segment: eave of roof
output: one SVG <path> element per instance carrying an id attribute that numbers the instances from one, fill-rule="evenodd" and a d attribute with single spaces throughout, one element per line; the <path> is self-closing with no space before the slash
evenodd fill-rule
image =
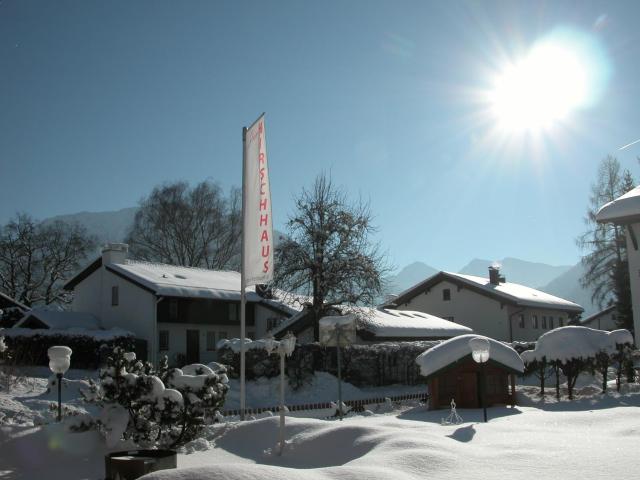
<path id="1" fill-rule="evenodd" d="M 592 321 L 615 310 L 617 306 L 613 305 L 612 305 L 604 309 L 581 320 L 580 321 L 581 325 Z"/>
<path id="2" fill-rule="evenodd" d="M 31 309 L 27 306 L 18 301 L 11 297 L 1 292 L 0 291 L 0 296 L 8 302 L 13 304 L 17 307 L 25 311 L 27 311 Z"/>
<path id="3" fill-rule="evenodd" d="M 63 287 L 64 290 L 71 291 L 81 282 L 98 269 L 102 266 L 102 257 L 100 256 L 95 260 L 88 265 L 82 270 L 69 280 Z"/>

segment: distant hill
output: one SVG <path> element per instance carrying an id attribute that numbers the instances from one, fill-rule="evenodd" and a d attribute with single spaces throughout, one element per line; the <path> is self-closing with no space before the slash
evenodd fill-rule
<path id="1" fill-rule="evenodd" d="M 77 223 L 83 226 L 87 229 L 88 233 L 97 237 L 99 245 L 103 245 L 110 242 L 122 242 L 125 238 L 129 230 L 133 223 L 138 207 L 132 207 L 115 211 L 93 212 L 81 212 L 72 214 L 56 216 L 45 220 L 45 222 L 60 220 L 70 223 Z"/>
<path id="2" fill-rule="evenodd" d="M 386 279 L 388 286 L 387 291 L 392 294 L 397 294 L 422 281 L 440 271 L 422 262 L 415 262 L 406 266 L 395 275 L 390 276 Z"/>
<path id="3" fill-rule="evenodd" d="M 561 297 L 579 304 L 586 310 L 581 317 L 585 318 L 592 314 L 597 313 L 601 309 L 591 302 L 592 289 L 583 289 L 580 284 L 580 279 L 584 274 L 584 268 L 580 262 L 567 271 L 539 289 L 550 294 Z"/>
<path id="4" fill-rule="evenodd" d="M 521 284 L 535 288 L 546 285 L 553 280 L 571 269 L 571 265 L 554 266 L 542 263 L 531 262 L 514 258 L 508 257 L 498 261 L 493 261 L 481 259 L 474 259 L 457 273 L 488 277 L 488 267 L 495 263 L 500 264 L 501 273 L 505 276 L 507 281 Z"/>

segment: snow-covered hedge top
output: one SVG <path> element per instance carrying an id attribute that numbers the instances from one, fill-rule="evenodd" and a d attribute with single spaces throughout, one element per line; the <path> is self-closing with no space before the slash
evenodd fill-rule
<path id="1" fill-rule="evenodd" d="M 241 344 L 241 340 L 238 338 L 231 339 L 224 339 L 220 340 L 217 344 L 217 349 L 228 348 L 232 350 L 236 353 L 240 352 Z M 252 340 L 248 338 L 245 338 L 244 343 L 245 347 L 245 351 L 251 349 L 265 349 L 266 344 L 264 340 Z"/>
<path id="2" fill-rule="evenodd" d="M 566 326 L 549 331 L 539 337 L 534 350 L 530 350 L 522 353 L 522 359 L 527 363 L 537 360 L 539 361 L 546 357 L 547 362 L 557 360 L 564 362 L 573 359 L 585 359 L 595 356 L 599 351 L 610 354 L 616 352 L 616 344 L 633 344 L 633 338 L 629 330 L 615 330 L 610 332 L 579 326 Z"/>
<path id="3" fill-rule="evenodd" d="M 428 376 L 471 354 L 471 350 L 469 346 L 469 340 L 476 337 L 485 338 L 490 342 L 490 360 L 501 364 L 518 372 L 524 372 L 524 367 L 523 360 L 513 348 L 498 341 L 490 338 L 471 334 L 456 337 L 445 341 L 421 354 L 416 358 L 416 362 L 419 366 L 421 375 Z"/>
<path id="4" fill-rule="evenodd" d="M 596 220 L 599 222 L 615 222 L 617 221 L 624 222 L 629 220 L 640 219 L 640 186 L 636 187 L 620 197 L 602 206 L 596 215 Z"/>
<path id="5" fill-rule="evenodd" d="M 22 337 L 45 336 L 68 336 L 89 337 L 99 341 L 106 341 L 124 337 L 133 337 L 134 333 L 118 328 L 114 328 L 107 330 L 97 330 L 82 328 L 56 329 L 41 329 L 19 328 L 14 327 L 1 330 L 4 337 Z"/>

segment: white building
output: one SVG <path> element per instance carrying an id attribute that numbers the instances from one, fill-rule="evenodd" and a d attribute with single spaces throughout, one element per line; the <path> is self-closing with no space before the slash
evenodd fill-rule
<path id="1" fill-rule="evenodd" d="M 153 361 L 166 354 L 172 364 L 204 362 L 215 360 L 216 343 L 222 338 L 240 337 L 240 273 L 230 271 L 216 271 L 129 260 L 127 256 L 128 248 L 127 244 L 111 244 L 104 248 L 101 256 L 65 284 L 65 289 L 74 292 L 72 311 L 92 314 L 99 319 L 101 328 L 118 327 L 133 332 L 137 338 L 146 340 L 149 359 Z M 279 302 L 264 298 L 252 287 L 247 289 L 246 323 L 248 337 L 261 338 L 271 326 L 289 317 L 297 311 Z"/>
<path id="2" fill-rule="evenodd" d="M 613 305 L 588 317 L 580 320 L 580 325 L 594 329 L 610 331 L 618 329 L 616 314 L 616 309 L 615 305 Z"/>
<path id="3" fill-rule="evenodd" d="M 489 267 L 490 278 L 486 278 L 447 272 L 440 272 L 408 289 L 397 296 L 386 306 L 399 309 L 425 312 L 471 328 L 476 333 L 503 341 L 534 341 L 542 334 L 556 327 L 563 326 L 583 312 L 583 308 L 577 304 L 549 294 L 518 284 L 506 282 L 497 268 Z"/>
<path id="4" fill-rule="evenodd" d="M 596 215 L 596 220 L 601 223 L 613 223 L 625 226 L 627 251 L 629 267 L 634 329 L 637 343 L 637 336 L 640 331 L 640 252 L 638 246 L 638 240 L 640 236 L 640 185 L 615 200 L 603 206 Z"/>

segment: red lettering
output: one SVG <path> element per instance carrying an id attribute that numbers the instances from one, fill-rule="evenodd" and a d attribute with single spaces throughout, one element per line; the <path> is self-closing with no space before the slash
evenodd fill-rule
<path id="1" fill-rule="evenodd" d="M 269 270 L 269 264 L 268 260 L 265 260 L 263 266 L 263 273 L 267 273 Z"/>
<path id="2" fill-rule="evenodd" d="M 268 257 L 270 252 L 270 245 L 265 245 L 267 246 L 262 246 L 262 257 Z"/>
<path id="3" fill-rule="evenodd" d="M 263 167 L 264 168 L 260 168 L 259 172 L 260 176 L 260 180 L 263 180 L 265 175 L 265 168 Z"/>
<path id="4" fill-rule="evenodd" d="M 260 152 L 259 155 L 259 161 L 260 163 L 264 163 L 265 161 L 265 156 L 264 152 Z"/>
<path id="5" fill-rule="evenodd" d="M 261 134 L 263 131 L 263 122 L 260 122 L 258 128 L 258 130 Z"/>
<path id="6" fill-rule="evenodd" d="M 260 188 L 260 194 L 262 195 L 266 195 L 266 192 L 264 190 L 265 185 L 266 187 L 266 183 L 261 183 Z"/>
<path id="7" fill-rule="evenodd" d="M 263 226 L 264 224 L 264 226 L 268 225 L 268 214 L 266 214 L 260 216 L 260 224 L 258 225 Z"/>
<path id="8" fill-rule="evenodd" d="M 269 241 L 268 234 L 267 230 L 263 230 L 262 233 L 260 241 Z"/>
<path id="9" fill-rule="evenodd" d="M 264 199 L 260 199 L 259 204 L 259 210 L 266 210 L 267 208 L 267 200 L 266 198 Z"/>

